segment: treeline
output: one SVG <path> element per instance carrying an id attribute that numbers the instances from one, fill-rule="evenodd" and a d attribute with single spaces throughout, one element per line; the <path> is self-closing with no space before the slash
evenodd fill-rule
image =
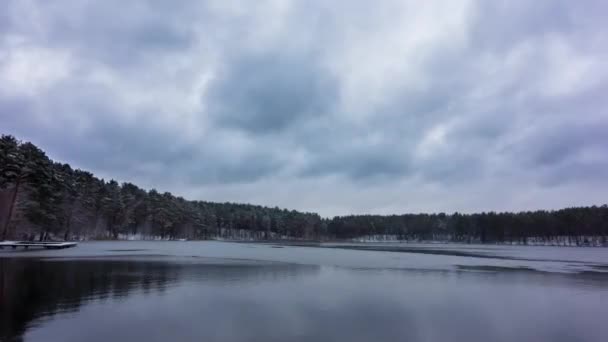
<path id="1" fill-rule="evenodd" d="M 468 243 L 500 243 L 586 246 L 584 245 L 608 246 L 608 205 L 587 207 L 569 208 L 552 211 L 531 211 L 515 213 L 498 213 L 492 212 L 468 215 L 457 213 L 447 215 L 443 213 L 435 214 L 413 214 L 384 216 L 374 215 L 349 216 L 334 218 L 329 222 L 327 234 L 337 239 L 432 241 L 444 241 Z"/>
<path id="2" fill-rule="evenodd" d="M 187 238 L 192 239 L 226 238 L 231 239 L 315 239 L 323 229 L 324 221 L 317 214 L 292 211 L 282 209 L 243 204 L 190 201 L 167 192 L 161 193 L 155 190 L 146 191 L 133 184 L 99 179 L 89 172 L 73 169 L 68 165 L 55 162 L 49 159 L 43 151 L 31 143 L 19 141 L 11 136 L 3 135 L 0 141 L 0 226 L 0 239 L 25 239 L 32 240 L 97 238 L 102 239 L 115 239 L 127 237 L 171 239 Z"/>
<path id="3" fill-rule="evenodd" d="M 500 243 L 545 243 L 575 245 L 605 245 L 608 234 L 608 206 L 571 208 L 554 211 L 539 211 L 514 213 L 444 214 L 368 215 L 348 216 L 325 219 L 316 214 L 244 204 L 190 201 L 167 192 L 161 193 L 153 189 L 146 191 L 133 184 L 100 179 L 90 173 L 50 160 L 43 151 L 31 143 L 18 141 L 14 136 L 3 135 L 0 142 L 0 239 L 62 239 L 66 240 L 87 238 L 109 239 L 132 238 L 274 240 L 289 239 L 330 240 L 358 239 Z"/>

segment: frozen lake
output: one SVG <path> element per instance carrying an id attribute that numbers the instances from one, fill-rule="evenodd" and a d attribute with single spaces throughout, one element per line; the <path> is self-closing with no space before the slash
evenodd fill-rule
<path id="1" fill-rule="evenodd" d="M 30 251 L 0 250 L 0 341 L 372 341 L 608 341 L 605 319 L 608 315 L 608 249 L 590 248 L 467 245 L 379 244 L 326 244 L 314 247 L 218 242 L 86 242 L 73 249 Z"/>

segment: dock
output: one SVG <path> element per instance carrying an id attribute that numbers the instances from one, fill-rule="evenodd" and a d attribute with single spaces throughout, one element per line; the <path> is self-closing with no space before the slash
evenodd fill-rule
<path id="1" fill-rule="evenodd" d="M 48 249 L 61 249 L 74 247 L 78 244 L 75 242 L 41 242 L 19 241 L 4 241 L 0 243 L 0 249 L 7 248 L 18 249 L 16 248 L 20 247 L 24 249 L 34 248 L 43 249 L 41 248 Z"/>

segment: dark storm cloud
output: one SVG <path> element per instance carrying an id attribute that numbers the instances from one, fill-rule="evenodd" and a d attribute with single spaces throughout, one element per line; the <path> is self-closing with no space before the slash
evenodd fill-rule
<path id="1" fill-rule="evenodd" d="M 606 171 L 608 168 L 608 164 L 605 160 L 579 161 L 574 160 L 559 164 L 547 170 L 546 174 L 540 181 L 543 186 L 553 187 L 567 183 L 591 184 L 592 186 L 598 183 L 604 183 L 606 180 Z"/>
<path id="2" fill-rule="evenodd" d="M 595 153 L 608 150 L 608 122 L 575 122 L 573 123 L 561 124 L 548 126 L 538 131 L 532 136 L 528 140 L 525 145 L 528 146 L 527 154 L 530 158 L 531 166 L 549 167 L 568 162 L 578 158 L 587 150 L 595 151 Z"/>
<path id="3" fill-rule="evenodd" d="M 255 201 L 331 214 L 375 210 L 505 210 L 532 203 L 551 206 L 599 198 L 606 192 L 608 111 L 608 49 L 605 44 L 608 34 L 603 17 L 608 8 L 602 0 L 579 3 L 568 1 L 478 1 L 428 2 L 388 1 L 372 5 L 364 1 L 309 2 L 187 1 L 171 2 L 141 1 L 4 1 L 0 7 L 0 130 L 38 144 L 53 157 L 105 176 L 204 199 Z"/>
<path id="4" fill-rule="evenodd" d="M 408 158 L 401 156 L 393 149 L 389 146 L 361 147 L 358 148 L 349 146 L 336 149 L 334 151 L 328 150 L 316 153 L 314 157 L 310 160 L 307 166 L 301 170 L 301 175 L 307 177 L 317 177 L 332 174 L 336 174 L 348 177 L 357 182 L 385 177 L 389 178 L 401 176 L 411 171 L 407 162 Z"/>
<path id="5" fill-rule="evenodd" d="M 211 114 L 218 124 L 246 131 L 252 134 L 262 134 L 282 131 L 302 121 L 324 115 L 330 114 L 332 104 L 336 97 L 336 84 L 327 73 L 315 64 L 315 56 L 308 56 L 283 54 L 279 51 L 274 51 L 274 54 L 240 56 L 235 60 L 229 61 L 212 83 L 208 98 Z"/>
<path id="6" fill-rule="evenodd" d="M 179 132 L 168 132 L 143 120 L 130 123 L 119 120 L 122 114 L 121 109 L 111 105 L 112 101 L 110 94 L 101 90 L 93 91 L 89 89 L 86 94 L 96 93 L 97 97 L 82 97 L 65 104 L 64 97 L 58 97 L 56 101 L 45 101 L 45 108 L 49 113 L 64 113 L 68 111 L 77 113 L 75 117 L 65 118 L 58 114 L 48 120 L 42 120 L 32 107 L 22 107 L 8 120 L 4 122 L 9 130 L 21 138 L 31 140 L 52 153 L 52 157 L 60 161 L 70 162 L 83 168 L 107 172 L 117 169 L 127 172 L 136 164 L 148 161 L 159 161 L 169 165 L 180 160 L 191 159 L 193 155 L 192 146 L 183 146 L 170 134 Z M 2 105 L 0 112 L 15 111 Z M 23 121 L 30 122 L 26 128 L 19 124 Z M 101 98 L 107 99 L 105 101 L 97 102 Z M 138 135 L 137 132 L 146 132 Z"/>
<path id="7" fill-rule="evenodd" d="M 142 115 L 142 119 L 131 122 L 120 122 L 121 110 L 92 103 L 79 103 L 78 107 L 95 120 L 83 118 L 81 122 L 90 121 L 78 134 L 64 134 L 72 129 L 60 120 L 56 125 L 47 123 L 38 124 L 36 115 L 23 106 L 1 107 L 0 112 L 16 112 L 20 114 L 4 122 L 5 129 L 24 139 L 31 140 L 51 153 L 52 158 L 86 170 L 95 170 L 105 176 L 112 177 L 118 174 L 120 179 L 136 182 L 144 181 L 150 186 L 162 186 L 163 182 L 173 178 L 195 186 L 213 183 L 234 183 L 251 182 L 280 170 L 281 166 L 274 157 L 262 152 L 234 160 L 216 155 L 212 145 L 200 146 L 189 144 L 179 139 L 180 131 L 171 131 L 145 120 L 146 115 Z M 33 123 L 25 129 L 18 126 L 23 119 Z M 66 109 L 56 105 L 52 109 L 59 110 Z"/>
<path id="8" fill-rule="evenodd" d="M 239 159 L 230 163 L 223 163 L 211 166 L 207 170 L 205 167 L 192 169 L 191 178 L 195 184 L 224 183 L 236 184 L 253 182 L 277 173 L 282 167 L 281 163 L 271 156 L 264 153 L 257 154 L 253 153 L 243 158 Z"/>

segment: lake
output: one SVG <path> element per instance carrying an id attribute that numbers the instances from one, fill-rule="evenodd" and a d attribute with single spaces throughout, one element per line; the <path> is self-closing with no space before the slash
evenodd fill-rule
<path id="1" fill-rule="evenodd" d="M 379 244 L 326 244 L 318 246 L 296 246 L 246 243 L 206 242 L 125 241 L 121 242 L 86 242 L 73 249 L 41 251 L 0 250 L 0 341 L 11 341 L 286 341 L 608 341 L 608 249 L 587 248 L 465 245 Z"/>

